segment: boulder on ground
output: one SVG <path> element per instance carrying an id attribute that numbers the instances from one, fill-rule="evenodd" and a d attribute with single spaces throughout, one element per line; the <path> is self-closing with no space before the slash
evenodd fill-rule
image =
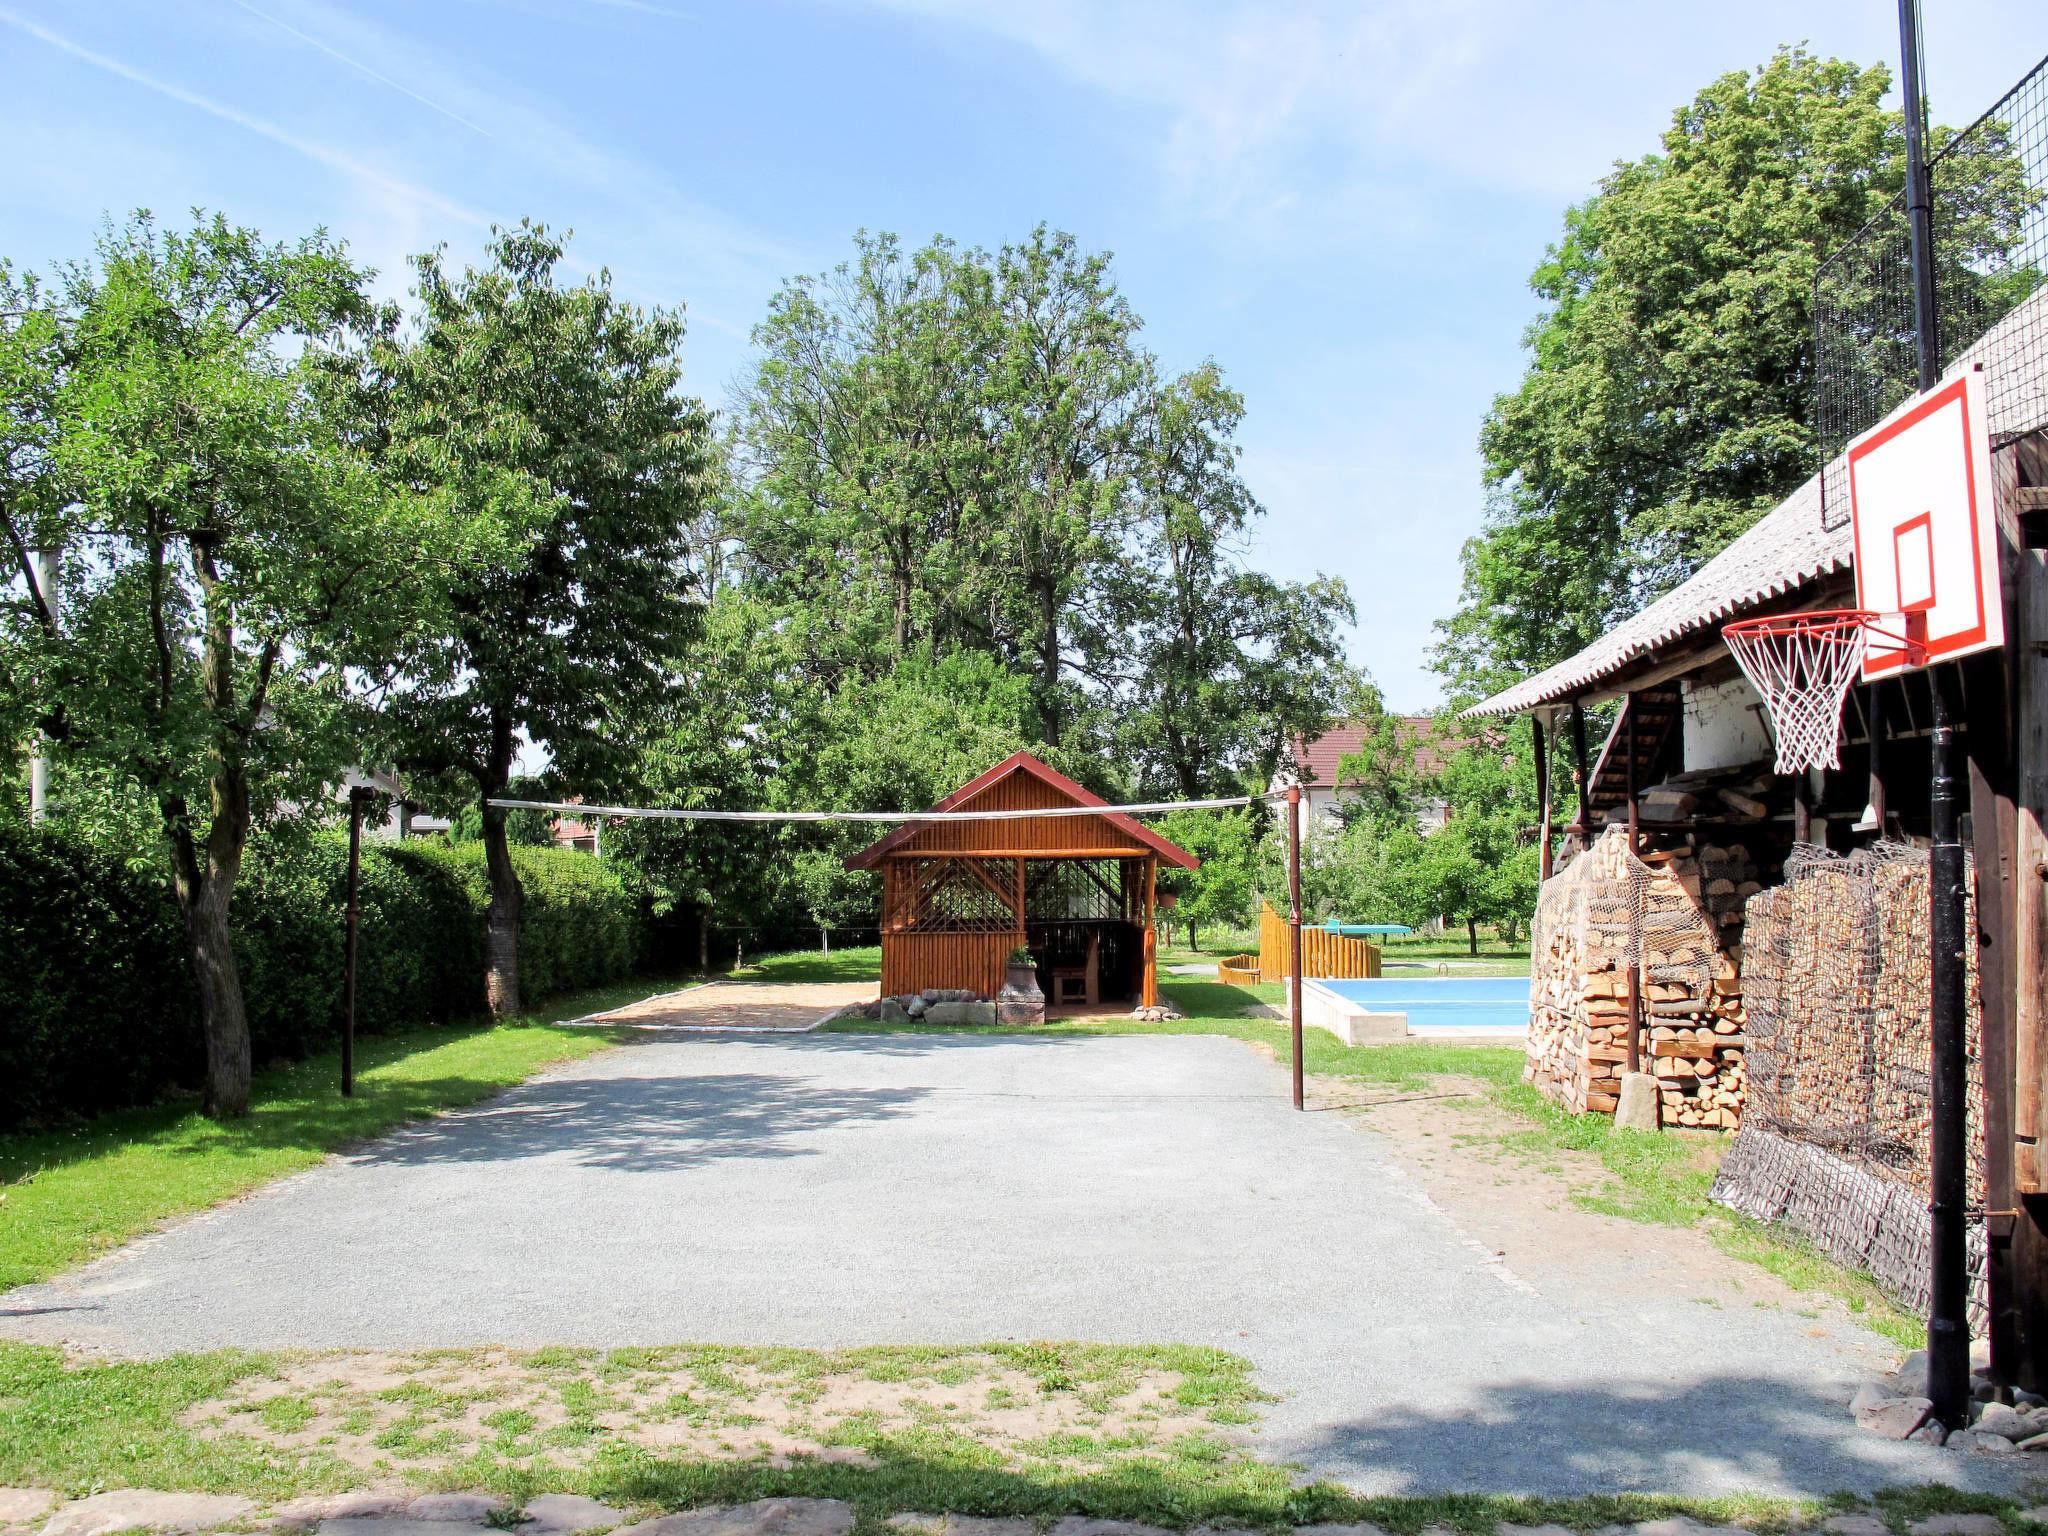
<path id="1" fill-rule="evenodd" d="M 968 1026 L 986 1025 L 991 1026 L 997 1022 L 997 1009 L 993 1002 L 949 999 L 932 1003 L 926 1010 L 924 1016 L 926 1022 L 937 1025 Z"/>
<path id="2" fill-rule="evenodd" d="M 1867 1407 L 1855 1415 L 1858 1427 L 1886 1438 L 1904 1440 L 1922 1427 L 1932 1406 L 1931 1400 L 1924 1397 L 1896 1397 Z"/>
<path id="3" fill-rule="evenodd" d="M 255 1508 L 251 1500 L 232 1496 L 154 1491 L 146 1489 L 118 1489 L 99 1493 L 65 1506 L 43 1526 L 43 1536 L 108 1536 L 115 1532 L 137 1530 L 190 1533 L 210 1530 L 242 1519 Z"/>

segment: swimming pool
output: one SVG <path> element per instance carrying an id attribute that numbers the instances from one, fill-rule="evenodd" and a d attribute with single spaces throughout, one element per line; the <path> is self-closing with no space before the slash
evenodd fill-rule
<path id="1" fill-rule="evenodd" d="M 1325 1012 L 1358 1015 L 1405 1015 L 1406 1033 L 1412 1036 L 1519 1035 L 1525 1032 L 1531 1015 L 1528 978 L 1490 977 L 1486 978 L 1445 978 L 1311 979 L 1303 998 L 1305 1015 L 1319 1001 Z"/>

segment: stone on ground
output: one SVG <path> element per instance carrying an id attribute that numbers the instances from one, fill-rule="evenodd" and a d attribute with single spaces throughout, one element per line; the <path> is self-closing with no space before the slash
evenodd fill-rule
<path id="1" fill-rule="evenodd" d="M 852 1507 L 844 1501 L 810 1498 L 772 1498 L 732 1507 L 716 1507 L 659 1517 L 626 1528 L 619 1536 L 850 1536 L 855 1521 Z"/>
<path id="2" fill-rule="evenodd" d="M 1706 1525 L 1685 1516 L 1677 1516 L 1636 1523 L 1632 1528 L 1636 1536 L 1744 1536 L 1737 1528 L 1723 1525 Z"/>
<path id="3" fill-rule="evenodd" d="M 1086 1517 L 1070 1516 L 1059 1521 L 1052 1529 L 1050 1536 L 1169 1536 L 1162 1528 L 1144 1523 Z"/>
<path id="4" fill-rule="evenodd" d="M 1898 1395 L 1887 1382 L 1871 1381 L 1863 1384 L 1850 1400 L 1849 1407 L 1852 1415 L 1859 1415 L 1867 1409 L 1895 1399 Z"/>
<path id="5" fill-rule="evenodd" d="M 291 1526 L 316 1526 L 332 1520 L 386 1518 L 400 1515 L 411 1498 L 406 1494 L 392 1495 L 357 1491 L 340 1494 L 301 1496 L 274 1507 L 269 1513 L 275 1523 Z"/>
<path id="6" fill-rule="evenodd" d="M 1387 1536 L 1381 1528 L 1369 1523 L 1327 1523 L 1296 1528 L 1296 1536 Z M 1522 1528 L 1501 1526 L 1501 1536 L 1510 1536 L 1518 1530 L 1556 1532 L 1562 1528 L 1550 1526 Z"/>
<path id="7" fill-rule="evenodd" d="M 2012 1440 L 2026 1438 L 2036 1431 L 2030 1417 L 2007 1405 L 1993 1402 L 1985 1405 L 1972 1427 L 1977 1432 L 1997 1435 Z"/>
<path id="8" fill-rule="evenodd" d="M 1577 1536 L 1568 1528 L 1553 1524 L 1526 1526 L 1511 1524 L 1503 1524 L 1498 1527 L 1498 1536 Z"/>
<path id="9" fill-rule="evenodd" d="M 618 1525 L 625 1518 L 624 1512 L 586 1496 L 551 1492 L 529 1500 L 524 1504 L 522 1530 L 532 1532 L 539 1536 L 543 1533 L 576 1533 L 607 1528 Z"/>
<path id="10" fill-rule="evenodd" d="M 1973 1452 L 1985 1454 L 2003 1454 L 2015 1451 L 2016 1447 L 2012 1440 L 2002 1435 L 1971 1429 L 1966 1429 L 1951 1435 L 1946 1443 L 1950 1448 L 1960 1452 Z"/>
<path id="11" fill-rule="evenodd" d="M 178 1532 L 203 1532 L 242 1519 L 256 1507 L 249 1499 L 222 1495 L 165 1492 L 142 1489 L 118 1489 L 96 1494 L 66 1506 L 45 1523 L 41 1536 L 106 1536 L 112 1532 L 135 1530 Z"/>
<path id="12" fill-rule="evenodd" d="M 902 1532 L 907 1536 L 1035 1536 L 1035 1522 L 1027 1518 L 1006 1518 L 932 1514 L 905 1512 L 890 1517 L 886 1523 L 891 1529 Z"/>
<path id="13" fill-rule="evenodd" d="M 2003 1536 L 2004 1523 L 1998 1516 L 1986 1514 L 1942 1514 L 1915 1521 L 1908 1527 L 1912 1536 Z"/>
<path id="14" fill-rule="evenodd" d="M 1820 1528 L 1834 1536 L 1890 1536 L 1889 1526 L 1879 1516 L 1859 1513 L 1843 1513 L 1831 1517 L 1822 1523 Z"/>
<path id="15" fill-rule="evenodd" d="M 347 1517 L 324 1521 L 314 1529 L 315 1536 L 473 1536 L 480 1536 L 487 1528 L 480 1522 L 472 1524 L 442 1520 L 425 1520 L 396 1515 L 383 1517 L 375 1516 Z"/>
<path id="16" fill-rule="evenodd" d="M 480 1525 L 509 1507 L 507 1499 L 481 1490 L 421 1495 L 405 1506 L 404 1514 L 412 1520 L 431 1522 L 457 1522 Z"/>
<path id="17" fill-rule="evenodd" d="M 27 1525 L 45 1518 L 59 1502 L 58 1495 L 51 1490 L 23 1488 L 0 1488 L 0 1529 Z"/>
<path id="18" fill-rule="evenodd" d="M 1856 1414 L 1856 1422 L 1860 1428 L 1886 1438 L 1905 1440 L 1922 1427 L 1932 1406 L 1930 1399 L 1923 1397 L 1903 1397 L 1890 1399 L 1866 1408 Z"/>
<path id="19" fill-rule="evenodd" d="M 1655 1078 L 1646 1072 L 1623 1072 L 1620 1081 L 1620 1088 L 1614 1122 L 1616 1129 L 1652 1132 L 1658 1130 L 1659 1098 Z"/>

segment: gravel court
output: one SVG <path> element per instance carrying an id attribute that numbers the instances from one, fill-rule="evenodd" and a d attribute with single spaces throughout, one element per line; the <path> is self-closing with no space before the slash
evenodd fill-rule
<path id="1" fill-rule="evenodd" d="M 1046 1338 L 1208 1343 L 1246 1353 L 1275 1394 L 1259 1449 L 1369 1492 L 1647 1490 L 1808 1494 L 1936 1477 L 1993 1486 L 2011 1474 L 1928 1447 L 1885 1442 L 1855 1430 L 1842 1405 L 1860 1376 L 1890 1360 L 1889 1346 L 1843 1321 L 1631 1292 L 1622 1255 L 1604 1283 L 1541 1291 L 1463 1233 L 1373 1137 L 1331 1112 L 1293 1113 L 1281 1069 L 1238 1042 L 1217 1038 L 654 1034 L 544 1075 L 489 1102 L 400 1133 L 127 1248 L 74 1275 L 0 1296 L 0 1332 L 133 1353 L 212 1347 L 708 1342 L 821 1346 Z"/>

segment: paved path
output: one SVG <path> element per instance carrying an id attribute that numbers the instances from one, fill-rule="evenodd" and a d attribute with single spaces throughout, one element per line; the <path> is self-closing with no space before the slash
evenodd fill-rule
<path id="1" fill-rule="evenodd" d="M 715 1342 L 806 1345 L 1047 1338 L 1207 1342 L 1249 1354 L 1278 1403 L 1262 1448 L 1369 1491 L 1445 1489 L 1825 1492 L 1935 1475 L 1997 1477 L 1986 1464 L 1859 1434 L 1841 1406 L 1857 1378 L 1889 1353 L 1870 1335 L 1787 1312 L 1629 1292 L 1624 1262 L 1606 1291 L 1543 1292 L 1466 1236 L 1385 1151 L 1334 1113 L 1292 1113 L 1281 1070 L 1237 1041 L 1196 1037 L 1059 1038 L 655 1033 L 192 1220 L 60 1281 L 0 1296 L 0 1332 L 145 1352 L 217 1346 Z"/>

